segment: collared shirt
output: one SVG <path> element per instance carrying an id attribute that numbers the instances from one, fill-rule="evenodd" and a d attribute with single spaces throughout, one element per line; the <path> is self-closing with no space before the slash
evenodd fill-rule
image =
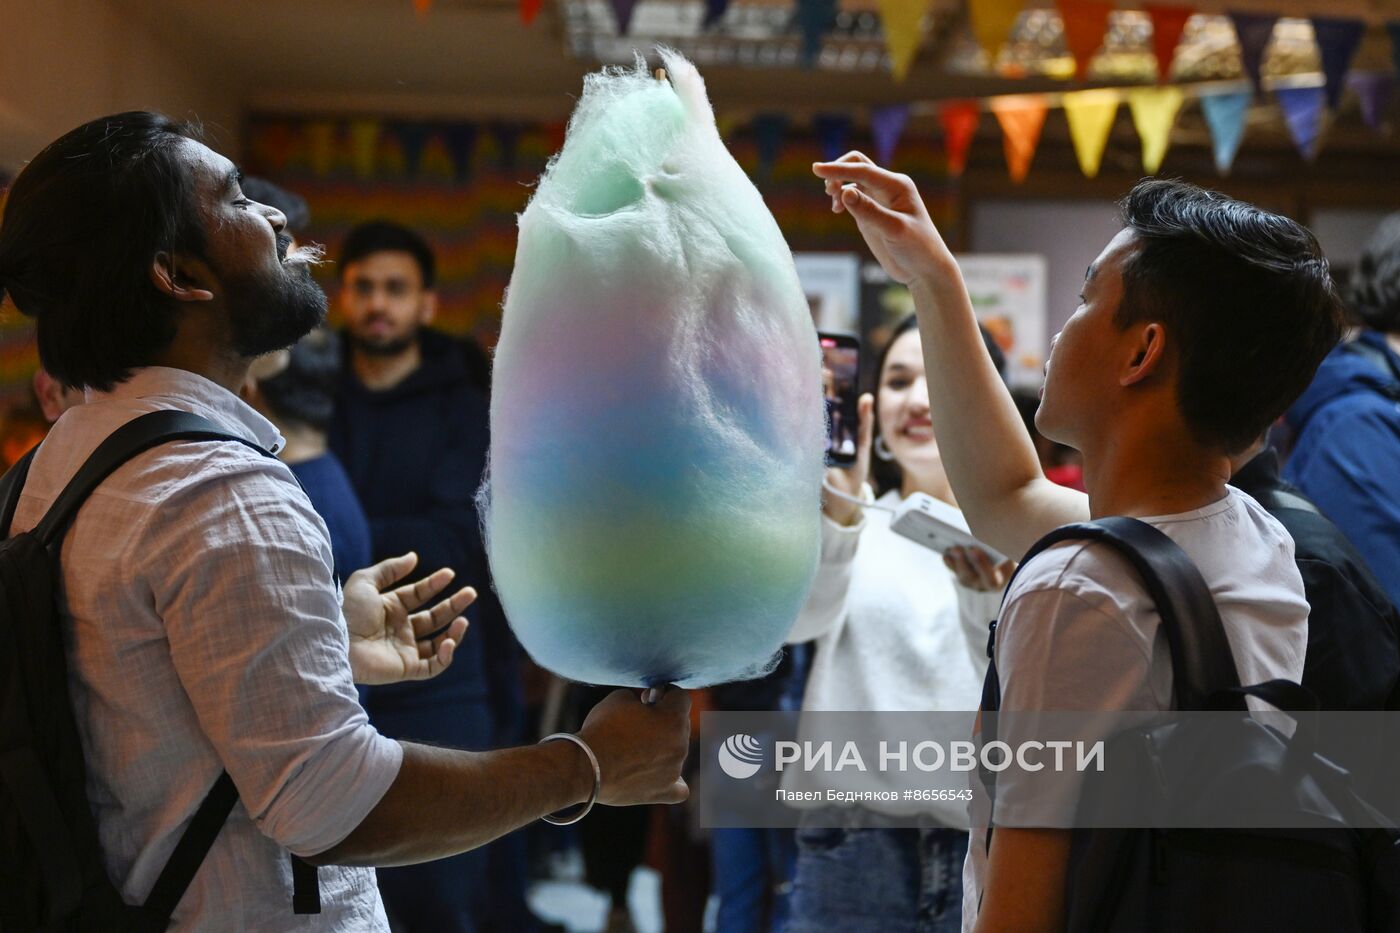
<path id="1" fill-rule="evenodd" d="M 222 769 L 230 772 L 241 797 L 175 912 L 173 930 L 388 930 L 372 869 L 321 867 L 322 914 L 294 915 L 289 852 L 314 856 L 343 840 L 377 804 L 399 772 L 403 749 L 374 730 L 356 699 L 327 530 L 285 465 L 235 442 L 170 442 L 138 456 L 110 475 L 80 509 L 62 545 L 59 607 L 68 647 L 69 685 L 87 765 L 87 786 L 109 875 L 129 904 L 143 902 L 191 818 Z M 14 532 L 32 528 L 96 446 L 122 424 L 148 411 L 188 410 L 275 453 L 284 442 L 272 424 L 226 389 L 187 371 L 152 366 L 63 415 L 34 458 L 14 522 Z"/>

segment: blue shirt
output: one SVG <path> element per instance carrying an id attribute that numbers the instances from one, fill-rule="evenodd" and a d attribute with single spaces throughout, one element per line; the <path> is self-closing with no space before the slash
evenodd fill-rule
<path id="1" fill-rule="evenodd" d="M 342 465 L 333 453 L 328 452 L 313 459 L 289 465 L 315 509 L 325 522 L 331 537 L 335 576 L 342 584 L 350 574 L 371 564 L 371 540 L 368 520 Z"/>

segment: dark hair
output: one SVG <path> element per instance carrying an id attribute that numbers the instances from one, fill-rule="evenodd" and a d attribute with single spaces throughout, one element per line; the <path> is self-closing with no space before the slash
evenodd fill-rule
<path id="1" fill-rule="evenodd" d="M 256 202 L 270 206 L 278 210 L 285 216 L 287 232 L 292 235 L 301 234 L 310 223 L 310 212 L 306 199 L 263 178 L 248 176 L 241 181 L 241 190 L 246 197 Z"/>
<path id="2" fill-rule="evenodd" d="M 11 187 L 0 226 L 0 300 L 7 291 L 21 312 L 36 319 L 39 354 L 44 368 L 66 385 L 107 390 L 168 347 L 175 336 L 175 306 L 150 280 L 150 266 L 159 251 L 203 253 L 204 234 L 192 178 L 177 150 L 185 140 L 199 138 L 196 128 L 152 112 L 129 112 L 96 119 L 68 133 L 46 147 L 20 173 Z"/>
<path id="3" fill-rule="evenodd" d="M 882 375 L 890 350 L 902 335 L 917 328 L 917 314 L 909 314 L 897 324 L 879 355 L 874 373 L 872 421 L 873 437 L 878 438 L 881 430 L 878 415 L 878 402 Z M 902 471 L 894 460 L 888 461 L 872 456 L 870 475 L 877 494 L 902 485 Z M 1005 355 L 987 328 L 979 323 L 979 329 L 986 349 L 1000 375 L 1005 378 Z"/>
<path id="4" fill-rule="evenodd" d="M 289 361 L 284 369 L 272 376 L 258 381 L 258 390 L 268 408 L 279 418 L 325 432 L 329 428 L 342 361 L 339 339 L 335 331 L 321 326 L 308 334 L 291 347 Z"/>
<path id="5" fill-rule="evenodd" d="M 346 268 L 351 264 L 372 254 L 382 252 L 406 252 L 414 258 L 420 270 L 424 289 L 432 289 L 435 283 L 435 261 L 433 252 L 425 240 L 415 232 L 401 225 L 385 220 L 374 220 L 356 227 L 348 235 L 343 246 L 339 266 L 342 278 Z"/>
<path id="6" fill-rule="evenodd" d="M 1343 314 L 1327 262 L 1313 234 L 1293 220 L 1178 180 L 1143 180 L 1121 202 L 1122 217 L 1138 246 L 1123 264 L 1123 297 L 1114 317 L 1120 327 L 1148 320 L 1163 322 L 1176 355 L 1178 404 L 1184 421 L 1197 442 L 1234 454 L 1251 445 L 1309 384 L 1319 363 L 1338 341 L 1344 328 Z"/>
<path id="7" fill-rule="evenodd" d="M 1371 236 L 1353 273 L 1347 292 L 1348 310 L 1360 325 L 1386 333 L 1400 333 L 1400 213 L 1394 213 L 1385 218 Z"/>

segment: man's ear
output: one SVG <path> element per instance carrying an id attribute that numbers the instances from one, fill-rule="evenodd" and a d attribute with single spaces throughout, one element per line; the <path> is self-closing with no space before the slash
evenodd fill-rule
<path id="1" fill-rule="evenodd" d="M 425 326 L 430 325 L 435 318 L 438 306 L 437 295 L 436 290 L 428 290 L 423 293 L 419 316 L 419 324 Z"/>
<path id="2" fill-rule="evenodd" d="M 200 286 L 200 274 L 207 268 L 202 263 L 198 264 L 187 261 L 184 257 L 162 251 L 154 257 L 150 271 L 151 280 L 158 290 L 178 301 L 191 302 L 209 301 L 214 299 L 213 292 Z"/>
<path id="3" fill-rule="evenodd" d="M 1166 343 L 1166 330 L 1160 323 L 1152 322 L 1143 327 L 1133 348 L 1133 355 L 1120 374 L 1120 385 L 1125 387 L 1142 382 L 1161 370 L 1165 365 Z"/>

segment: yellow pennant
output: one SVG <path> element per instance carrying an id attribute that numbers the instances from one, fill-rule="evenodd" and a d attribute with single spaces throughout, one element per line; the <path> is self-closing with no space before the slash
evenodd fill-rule
<path id="1" fill-rule="evenodd" d="M 929 0 L 879 0 L 879 10 L 887 49 L 892 61 L 892 72 L 896 82 L 903 81 L 922 43 L 923 35 L 923 22 Z"/>
<path id="2" fill-rule="evenodd" d="M 1063 96 L 1063 103 L 1076 156 L 1083 174 L 1090 178 L 1096 176 L 1119 105 L 1118 92 L 1110 90 L 1097 89 L 1067 93 Z"/>
<path id="3" fill-rule="evenodd" d="M 999 51 L 1007 39 L 1023 6 L 1023 0 L 968 0 L 969 20 L 974 38 L 987 53 L 994 68 Z"/>
<path id="4" fill-rule="evenodd" d="M 1141 142 L 1143 168 L 1148 175 L 1156 174 L 1166 154 L 1175 120 L 1184 100 L 1184 94 L 1178 87 L 1169 85 L 1155 88 L 1137 88 L 1130 91 L 1128 97 L 1131 115 Z"/>

